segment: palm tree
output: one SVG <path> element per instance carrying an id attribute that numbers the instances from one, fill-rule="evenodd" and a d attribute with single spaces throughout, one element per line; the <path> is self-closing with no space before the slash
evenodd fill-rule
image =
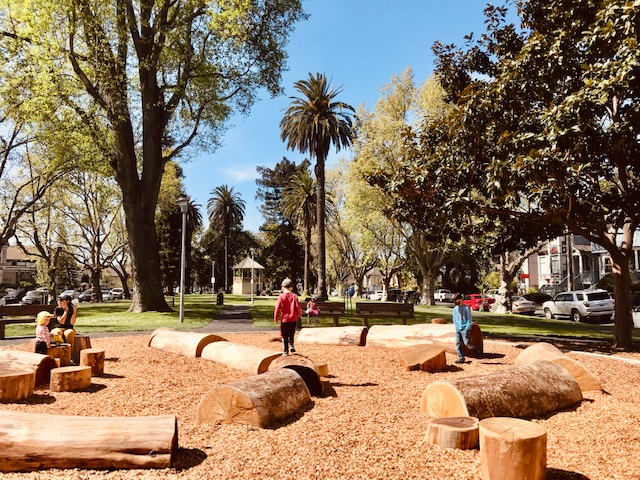
<path id="1" fill-rule="evenodd" d="M 235 192 L 233 187 L 229 188 L 225 184 L 214 189 L 211 193 L 212 196 L 207 203 L 209 222 L 215 222 L 221 225 L 225 243 L 225 290 L 228 294 L 228 238 L 232 230 L 236 227 L 240 226 L 243 220 L 245 212 L 245 202 L 242 198 L 240 192 Z"/>
<path id="2" fill-rule="evenodd" d="M 303 286 L 304 290 L 308 292 L 308 284 L 311 242 L 311 231 L 313 226 L 316 222 L 317 214 L 317 187 L 315 179 L 311 176 L 308 170 L 306 168 L 297 170 L 290 178 L 288 183 L 283 190 L 282 206 L 284 215 L 293 223 L 304 229 L 304 243 L 305 253 Z"/>
<path id="3" fill-rule="evenodd" d="M 318 290 L 321 299 L 327 299 L 326 278 L 325 232 L 325 161 L 332 143 L 338 152 L 342 147 L 348 147 L 352 141 L 352 115 L 355 109 L 346 103 L 335 101 L 335 97 L 341 92 L 343 88 L 334 89 L 324 74 L 309 74 L 309 79 L 295 82 L 294 87 L 303 97 L 290 97 L 292 101 L 280 123 L 282 140 L 287 142 L 287 148 L 305 153 L 309 152 L 310 156 L 316 160 L 315 171 L 317 182 L 317 220 L 318 250 L 317 254 L 318 264 Z"/>
<path id="4" fill-rule="evenodd" d="M 203 219 L 199 209 L 200 205 L 195 203 L 189 195 L 186 196 L 188 200 L 187 211 L 187 224 L 186 233 L 187 237 L 186 254 L 187 263 L 186 266 L 188 291 L 191 291 L 191 277 L 192 263 L 191 259 L 193 239 L 194 234 L 203 226 Z"/>

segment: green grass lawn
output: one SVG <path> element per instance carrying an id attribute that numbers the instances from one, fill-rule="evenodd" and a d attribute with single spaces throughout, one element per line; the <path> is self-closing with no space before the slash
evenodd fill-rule
<path id="1" fill-rule="evenodd" d="M 187 330 L 201 327 L 209 323 L 222 307 L 215 305 L 215 299 L 209 295 L 190 294 L 185 296 L 185 323 L 179 323 L 179 297 L 168 297 L 169 304 L 173 305 L 174 311 L 165 313 L 151 312 L 134 314 L 127 311 L 131 303 L 125 300 L 100 304 L 84 303 L 80 305 L 77 326 L 78 330 L 84 333 L 101 332 L 150 331 L 160 327 L 168 327 Z M 611 339 L 613 335 L 613 327 L 560 320 L 548 320 L 542 317 L 517 315 L 513 314 L 499 315 L 487 312 L 473 312 L 473 318 L 481 327 L 484 333 L 497 335 L 554 336 L 562 336 L 584 338 Z M 249 305 L 254 327 L 272 327 L 276 297 L 254 297 L 253 306 L 248 296 L 232 295 L 225 295 L 225 305 Z M 415 306 L 415 319 L 409 319 L 408 324 L 430 323 L 432 318 L 439 317 L 451 321 L 452 308 L 444 306 Z M 33 336 L 35 332 L 35 324 L 20 324 L 6 326 L 6 336 Z M 340 318 L 340 325 L 360 325 L 362 320 L 350 314 Z M 370 319 L 369 325 L 394 323 L 387 319 Z M 321 326 L 332 326 L 332 317 L 321 317 Z M 640 332 L 636 328 L 633 339 L 640 340 Z M 355 301 L 349 311 L 355 309 Z"/>

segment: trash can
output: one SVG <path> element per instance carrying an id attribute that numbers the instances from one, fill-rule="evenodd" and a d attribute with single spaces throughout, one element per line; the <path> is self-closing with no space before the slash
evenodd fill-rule
<path id="1" fill-rule="evenodd" d="M 223 292 L 218 292 L 217 296 L 216 305 L 223 305 L 224 300 L 224 296 Z"/>

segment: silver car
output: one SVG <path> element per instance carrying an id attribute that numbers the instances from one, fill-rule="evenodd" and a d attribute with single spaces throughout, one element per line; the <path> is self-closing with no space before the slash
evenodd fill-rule
<path id="1" fill-rule="evenodd" d="M 567 317 L 574 322 L 578 322 L 584 319 L 599 319 L 604 322 L 610 321 L 614 312 L 614 301 L 608 293 L 604 290 L 581 291 L 560 292 L 551 300 L 543 303 L 543 309 L 545 316 L 549 319 L 557 317 Z"/>

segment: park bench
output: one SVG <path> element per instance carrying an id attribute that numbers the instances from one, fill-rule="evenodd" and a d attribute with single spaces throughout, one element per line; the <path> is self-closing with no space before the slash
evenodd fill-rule
<path id="1" fill-rule="evenodd" d="M 10 324 L 35 323 L 37 313 L 43 310 L 51 311 L 52 305 L 22 305 L 20 306 L 0 306 L 0 340 L 5 340 L 5 325 Z M 35 324 L 34 326 L 34 333 L 35 331 Z"/>
<path id="2" fill-rule="evenodd" d="M 382 302 L 378 303 L 366 302 L 356 302 L 356 307 L 355 316 L 362 318 L 362 325 L 368 327 L 368 318 L 398 318 L 402 319 L 402 324 L 407 325 L 407 318 L 414 318 L 414 311 L 413 304 L 405 304 Z"/>
<path id="3" fill-rule="evenodd" d="M 345 315 L 345 308 L 343 303 L 323 301 L 317 301 L 320 316 L 331 316 L 333 319 L 333 326 L 338 326 L 338 318 Z"/>

